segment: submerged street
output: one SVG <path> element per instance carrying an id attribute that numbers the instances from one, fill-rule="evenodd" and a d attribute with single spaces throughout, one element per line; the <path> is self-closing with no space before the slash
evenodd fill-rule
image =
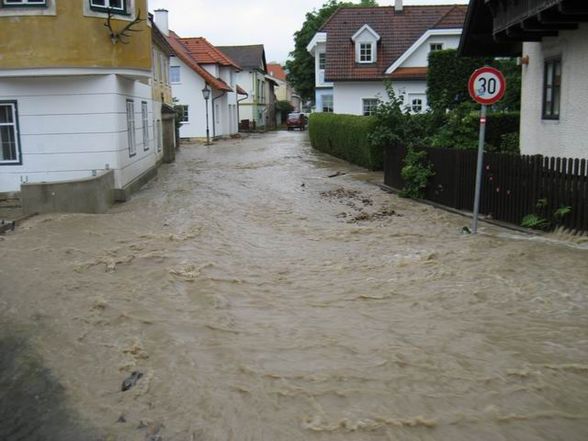
<path id="1" fill-rule="evenodd" d="M 174 164 L 160 167 L 159 176 L 131 199 L 103 215 L 56 214 L 36 216 L 0 239 L 0 391 L 0 440 L 40 440 L 359 441 L 588 440 L 588 245 L 564 244 L 483 224 L 477 238 L 460 232 L 469 219 L 385 193 L 375 185 L 383 177 L 311 150 L 306 133 L 284 131 L 204 145 L 183 146 Z M 143 374 L 129 390 L 121 392 L 121 382 L 135 371 Z"/>

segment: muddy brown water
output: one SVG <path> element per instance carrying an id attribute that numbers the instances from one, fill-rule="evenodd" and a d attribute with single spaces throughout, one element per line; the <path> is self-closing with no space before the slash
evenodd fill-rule
<path id="1" fill-rule="evenodd" d="M 317 153 L 309 147 L 306 133 L 278 132 L 204 146 L 184 146 L 175 164 L 161 167 L 159 177 L 127 202 L 102 215 L 43 215 L 30 220 L 0 239 L 0 346 L 3 350 L 0 384 L 11 386 L 0 393 L 0 439 L 269 441 L 472 440 L 588 440 L 588 251 L 584 244 L 559 243 L 484 225 L 478 238 L 459 233 L 467 219 L 387 194 L 372 184 L 382 177 Z M 129 391 L 120 392 L 122 380 L 137 369 L 145 374 Z"/>

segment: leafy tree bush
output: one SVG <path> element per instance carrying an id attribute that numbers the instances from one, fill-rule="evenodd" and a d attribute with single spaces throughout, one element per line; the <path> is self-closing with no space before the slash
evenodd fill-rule
<path id="1" fill-rule="evenodd" d="M 399 194 L 404 197 L 415 198 L 422 198 L 423 196 L 429 180 L 435 173 L 431 164 L 427 163 L 426 159 L 427 153 L 423 150 L 417 150 L 411 147 L 408 147 L 406 156 L 403 161 L 403 166 L 401 170 L 401 176 L 405 183 L 404 187 Z"/>
<path id="2" fill-rule="evenodd" d="M 330 113 L 312 113 L 309 119 L 309 133 L 311 144 L 316 149 L 364 167 L 375 170 L 382 169 L 383 165 L 382 148 L 368 141 L 368 135 L 375 129 L 376 119 L 370 116 L 342 115 Z"/>
<path id="3" fill-rule="evenodd" d="M 281 123 L 285 123 L 287 118 L 288 113 L 291 113 L 294 109 L 294 108 L 290 102 L 286 100 L 281 100 L 276 102 L 275 107 L 276 108 L 276 112 L 280 112 L 281 118 Z"/>

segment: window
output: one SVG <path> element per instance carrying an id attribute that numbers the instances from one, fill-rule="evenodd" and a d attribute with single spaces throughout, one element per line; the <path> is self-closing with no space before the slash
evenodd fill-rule
<path id="1" fill-rule="evenodd" d="M 322 112 L 332 113 L 333 111 L 333 95 L 323 95 L 322 98 Z"/>
<path id="2" fill-rule="evenodd" d="M 148 117 L 148 106 L 147 102 L 143 101 L 142 101 L 141 105 L 142 119 L 142 125 L 143 143 L 144 149 L 145 151 L 149 149 L 149 140 Z"/>
<path id="3" fill-rule="evenodd" d="M 126 104 L 127 118 L 127 128 L 129 156 L 133 156 L 136 155 L 135 134 L 135 125 L 134 104 L 134 100 L 127 100 Z"/>
<path id="4" fill-rule="evenodd" d="M 364 116 L 368 116 L 372 114 L 373 114 L 377 107 L 378 103 L 378 99 L 363 99 L 362 102 L 362 111 Z"/>
<path id="5" fill-rule="evenodd" d="M 431 43 L 430 46 L 430 52 L 433 52 L 443 50 L 443 43 Z"/>
<path id="6" fill-rule="evenodd" d="M 171 66 L 170 69 L 170 80 L 171 84 L 180 83 L 181 79 L 180 74 L 180 66 Z"/>
<path id="7" fill-rule="evenodd" d="M 125 14 L 127 13 L 126 4 L 126 0 L 90 0 L 90 7 L 92 10 L 103 11 L 110 11 L 114 13 Z"/>
<path id="8" fill-rule="evenodd" d="M 180 122 L 184 123 L 188 123 L 189 121 L 189 106 L 187 105 L 177 105 L 176 108 L 180 111 L 181 115 Z"/>
<path id="9" fill-rule="evenodd" d="M 156 64 L 157 57 L 157 53 L 154 48 L 152 56 L 153 61 L 152 66 L 152 68 L 153 76 L 156 81 L 159 80 L 159 73 Z"/>
<path id="10" fill-rule="evenodd" d="M 22 164 L 21 159 L 19 137 L 17 114 L 17 107 L 15 101 L 4 102 L 0 101 L 0 165 L 10 165 L 8 164 L 18 165 Z"/>
<path id="11" fill-rule="evenodd" d="M 561 59 L 556 59 L 546 60 L 544 70 L 543 104 L 542 118 L 547 119 L 558 120 L 560 116 L 561 88 Z"/>
<path id="12" fill-rule="evenodd" d="M 320 70 L 324 70 L 326 67 L 326 53 L 319 53 L 319 68 Z"/>
<path id="13" fill-rule="evenodd" d="M 154 123 L 155 136 L 156 140 L 157 152 L 161 152 L 162 146 L 162 142 L 161 138 L 162 134 L 161 121 L 159 120 L 155 121 L 154 119 L 153 123 Z"/>
<path id="14" fill-rule="evenodd" d="M 47 6 L 47 1 L 45 0 L 2 0 L 2 5 L 6 7 L 13 6 Z"/>
<path id="15" fill-rule="evenodd" d="M 420 113 L 421 112 L 423 108 L 422 99 L 418 98 L 413 98 L 411 104 L 411 108 L 412 112 L 416 113 Z"/>
<path id="16" fill-rule="evenodd" d="M 373 47 L 372 43 L 360 43 L 359 48 L 359 62 L 362 63 L 369 63 L 373 62 Z"/>
<path id="17" fill-rule="evenodd" d="M 163 76 L 162 81 L 166 84 L 170 83 L 169 82 L 169 65 L 167 57 L 164 54 L 162 57 L 162 74 Z"/>

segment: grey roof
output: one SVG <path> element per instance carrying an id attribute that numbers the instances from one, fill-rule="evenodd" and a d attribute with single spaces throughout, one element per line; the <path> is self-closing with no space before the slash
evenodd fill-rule
<path id="1" fill-rule="evenodd" d="M 244 69 L 260 69 L 267 73 L 266 61 L 264 47 L 261 43 L 256 45 L 232 46 L 215 46 Z"/>

